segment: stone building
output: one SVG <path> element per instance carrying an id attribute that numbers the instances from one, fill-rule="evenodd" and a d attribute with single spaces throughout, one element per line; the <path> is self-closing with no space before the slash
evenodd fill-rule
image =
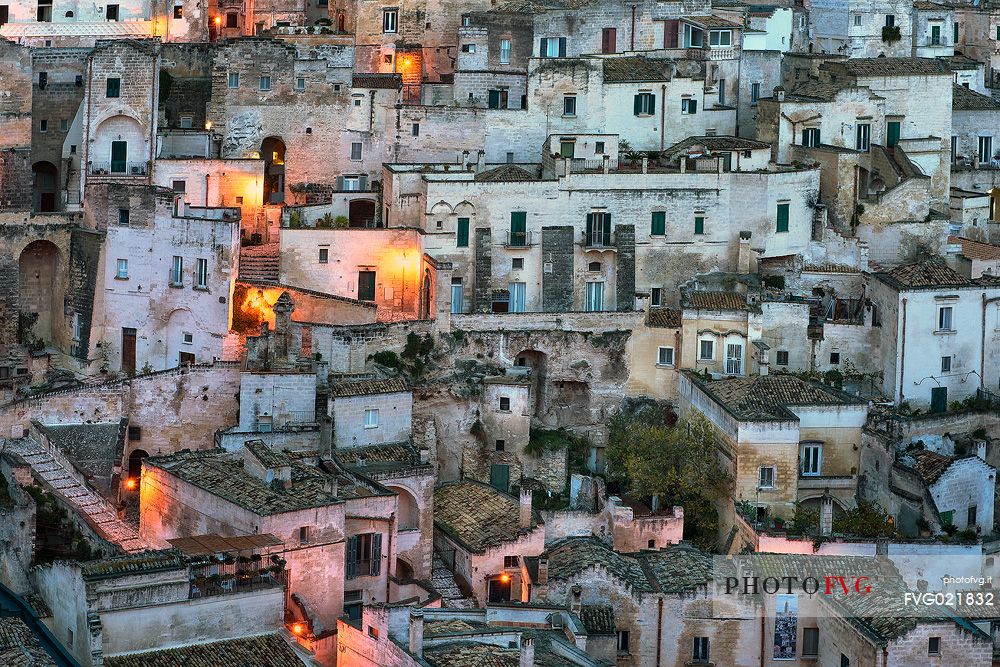
<path id="1" fill-rule="evenodd" d="M 924 482 L 934 502 L 934 508 L 943 525 L 953 525 L 962 530 L 972 530 L 978 532 L 990 532 L 994 525 L 994 494 L 992 490 L 996 476 L 996 469 L 978 456 L 951 457 L 929 450 L 913 452 L 914 469 Z"/>
<path id="2" fill-rule="evenodd" d="M 0 100 L 0 111 L 3 115 L 3 130 L 0 144 L 0 211 L 33 209 L 36 197 L 33 192 L 32 147 L 34 116 L 32 102 L 34 90 L 34 79 L 31 49 L 3 40 L 0 44 L 0 63 L 3 73 L 3 87 L 9 93 Z"/>
<path id="3" fill-rule="evenodd" d="M 808 50 L 827 53 L 842 53 L 852 58 L 885 56 L 890 57 L 911 55 L 913 43 L 913 1 L 907 0 L 814 0 L 809 5 L 809 21 L 812 28 Z"/>
<path id="4" fill-rule="evenodd" d="M 953 164 L 986 168 L 993 167 L 995 158 L 1000 154 L 1000 133 L 995 129 L 1000 121 L 1000 104 L 990 96 L 984 95 L 963 86 L 955 85 L 953 89 L 952 114 L 951 157 Z"/>

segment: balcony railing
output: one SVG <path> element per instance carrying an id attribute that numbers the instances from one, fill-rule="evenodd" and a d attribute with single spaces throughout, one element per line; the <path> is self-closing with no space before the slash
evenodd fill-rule
<path id="1" fill-rule="evenodd" d="M 613 232 L 606 232 L 602 230 L 596 230 L 589 233 L 584 232 L 584 247 L 590 249 L 608 249 L 613 250 L 617 249 L 614 243 L 614 236 Z"/>
<path id="2" fill-rule="evenodd" d="M 94 162 L 89 164 L 89 173 L 92 175 L 105 175 L 126 177 L 137 176 L 144 176 L 148 175 L 148 162 L 137 162 L 112 161 L 108 162 Z"/>
<path id="3" fill-rule="evenodd" d="M 192 566 L 189 593 L 190 598 L 204 597 L 273 588 L 287 585 L 287 571 L 282 567 L 278 567 L 264 559 L 258 562 L 244 563 L 214 563 L 201 566 Z"/>
<path id="4" fill-rule="evenodd" d="M 505 246 L 510 247 L 527 247 L 532 245 L 532 233 L 529 231 L 519 232 L 515 232 L 507 232 L 505 242 Z"/>

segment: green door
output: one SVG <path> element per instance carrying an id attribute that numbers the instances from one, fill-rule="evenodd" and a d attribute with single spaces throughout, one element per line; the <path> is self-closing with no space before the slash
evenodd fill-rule
<path id="1" fill-rule="evenodd" d="M 889 147 L 893 147 L 897 145 L 900 138 L 900 121 L 890 121 L 887 125 L 887 136 L 886 145 Z"/>
<path id="2" fill-rule="evenodd" d="M 935 387 L 931 389 L 931 413 L 942 413 L 947 411 L 947 387 Z"/>
<path id="3" fill-rule="evenodd" d="M 125 173 L 127 162 L 127 141 L 113 141 L 111 144 L 111 167 L 110 171 L 113 173 Z"/>
<path id="4" fill-rule="evenodd" d="M 509 488 L 509 465 L 503 464 L 495 464 L 491 466 L 490 478 L 490 485 L 504 492 L 507 492 Z"/>

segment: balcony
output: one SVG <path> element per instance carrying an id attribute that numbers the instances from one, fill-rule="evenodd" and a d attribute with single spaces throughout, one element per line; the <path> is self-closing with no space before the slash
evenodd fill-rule
<path id="1" fill-rule="evenodd" d="M 91 162 L 89 165 L 88 174 L 98 176 L 125 177 L 144 177 L 148 175 L 149 171 L 149 165 L 148 161 L 138 162 L 113 161 L 109 162 Z"/>
<path id="2" fill-rule="evenodd" d="M 614 233 L 601 230 L 594 230 L 590 232 L 584 232 L 583 244 L 586 250 L 609 251 L 617 251 L 614 238 Z"/>
<path id="3" fill-rule="evenodd" d="M 533 242 L 532 232 L 528 231 L 514 231 L 506 233 L 504 246 L 511 248 L 519 248 L 528 247 L 535 244 Z"/>
<path id="4" fill-rule="evenodd" d="M 841 490 L 852 490 L 856 487 L 857 479 L 856 475 L 804 475 L 800 473 L 798 481 L 798 491 L 819 490 L 828 490 L 832 491 Z"/>
<path id="5" fill-rule="evenodd" d="M 196 598 L 244 592 L 287 586 L 287 572 L 284 568 L 284 561 L 273 555 L 270 560 L 255 556 L 231 560 L 227 562 L 207 562 L 191 566 L 189 598 Z"/>

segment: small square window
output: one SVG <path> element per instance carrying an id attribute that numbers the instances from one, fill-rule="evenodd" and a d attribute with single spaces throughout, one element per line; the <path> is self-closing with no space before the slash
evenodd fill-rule
<path id="1" fill-rule="evenodd" d="M 188 345 L 193 344 L 193 334 L 184 332 L 186 333 L 183 333 L 183 343 Z"/>
<path id="2" fill-rule="evenodd" d="M 117 259 L 116 266 L 116 278 L 122 280 L 128 279 L 128 259 Z"/>
<path id="3" fill-rule="evenodd" d="M 476 46 L 473 42 L 468 44 L 463 44 L 461 47 L 462 52 L 469 53 L 476 53 Z"/>
<path id="4" fill-rule="evenodd" d="M 309 526 L 301 526 L 299 529 L 299 538 L 300 544 L 307 544 L 310 540 L 310 530 Z"/>
<path id="5" fill-rule="evenodd" d="M 47 119 L 41 119 L 39 122 L 39 132 L 43 133 L 47 132 L 48 128 L 48 123 Z"/>
<path id="6" fill-rule="evenodd" d="M 603 155 L 605 152 L 605 141 L 596 141 L 595 144 L 595 155 Z"/>
<path id="7" fill-rule="evenodd" d="M 928 655 L 939 655 L 940 651 L 941 637 L 930 637 L 928 640 Z"/>
<path id="8" fill-rule="evenodd" d="M 577 107 L 577 99 L 575 95 L 568 95 L 563 97 L 563 116 L 575 116 Z"/>
<path id="9" fill-rule="evenodd" d="M 239 87 L 240 78 L 240 74 L 237 72 L 230 72 L 228 76 L 228 87 L 231 89 L 235 89 Z"/>
<path id="10" fill-rule="evenodd" d="M 364 427 L 367 429 L 377 428 L 379 421 L 379 409 L 366 409 L 364 413 Z"/>
<path id="11" fill-rule="evenodd" d="M 130 425 L 128 428 L 128 441 L 141 441 L 142 434 L 142 430 L 141 426 Z"/>
<path id="12" fill-rule="evenodd" d="M 312 129 L 311 127 L 307 127 L 306 129 L 305 127 L 305 132 L 307 135 L 311 135 L 312 133 Z"/>
<path id="13" fill-rule="evenodd" d="M 334 92 L 340 92 L 341 90 L 341 84 L 334 84 L 333 87 Z"/>
<path id="14" fill-rule="evenodd" d="M 119 213 L 118 220 L 120 226 L 129 226 L 130 220 L 130 213 L 129 209 L 119 209 Z"/>
<path id="15" fill-rule="evenodd" d="M 776 353 L 776 361 L 777 365 L 783 366 L 787 366 L 789 362 L 789 355 L 788 351 L 778 350 Z"/>
<path id="16" fill-rule="evenodd" d="M 699 346 L 699 360 L 714 360 L 714 340 L 701 340 Z"/>
<path id="17" fill-rule="evenodd" d="M 320 248 L 319 250 L 318 259 L 319 263 L 325 264 L 328 263 L 329 255 L 329 250 L 326 248 Z"/>
<path id="18" fill-rule="evenodd" d="M 172 180 L 172 188 L 175 193 L 185 193 L 186 189 L 186 182 L 183 180 Z"/>
<path id="19" fill-rule="evenodd" d="M 775 468 L 772 466 L 759 467 L 758 488 L 765 489 L 771 489 L 775 488 Z"/>
<path id="20" fill-rule="evenodd" d="M 304 91 L 305 89 L 305 78 L 300 77 L 296 79 L 296 90 L 299 91 Z"/>
<path id="21" fill-rule="evenodd" d="M 238 205 L 242 205 L 244 201 L 244 200 L 243 196 L 236 196 L 235 199 L 235 203 Z"/>
<path id="22" fill-rule="evenodd" d="M 173 9 L 173 19 L 183 19 L 183 5 L 176 5 Z"/>
<path id="23" fill-rule="evenodd" d="M 179 125 L 181 129 L 193 129 L 193 117 L 188 115 L 180 117 Z"/>
<path id="24" fill-rule="evenodd" d="M 259 82 L 259 89 L 262 91 L 267 91 L 271 90 L 271 76 L 261 76 Z"/>
<path id="25" fill-rule="evenodd" d="M 495 451 L 500 452 L 505 452 L 505 440 L 501 439 L 497 439 L 495 442 Z"/>
<path id="26" fill-rule="evenodd" d="M 510 397 L 499 397 L 499 410 L 504 411 L 510 411 Z"/>
<path id="27" fill-rule="evenodd" d="M 653 306 L 660 306 L 662 301 L 662 288 L 657 287 L 653 287 L 650 291 L 650 304 Z"/>
<path id="28" fill-rule="evenodd" d="M 504 569 L 508 569 L 517 568 L 520 566 L 519 556 L 515 555 L 511 556 L 505 556 L 503 565 Z"/>
<path id="29" fill-rule="evenodd" d="M 234 29 L 239 27 L 239 15 L 235 12 L 228 12 L 226 16 L 226 28 L 230 29 Z"/>
<path id="30" fill-rule="evenodd" d="M 523 269 L 524 265 L 524 258 L 512 258 L 512 270 L 519 270 Z"/>
<path id="31" fill-rule="evenodd" d="M 119 21 L 119 4 L 108 4 L 106 7 L 106 17 L 108 21 Z"/>
<path id="32" fill-rule="evenodd" d="M 378 627 L 368 625 L 368 636 L 374 639 L 377 640 L 379 636 Z"/>
<path id="33" fill-rule="evenodd" d="M 952 356 L 945 356 L 941 358 L 941 373 L 947 373 L 951 372 L 952 366 Z"/>
<path id="34" fill-rule="evenodd" d="M 650 549 L 654 549 L 656 544 L 656 543 L 655 539 L 651 539 L 647 541 L 647 548 Z"/>
<path id="35" fill-rule="evenodd" d="M 620 654 L 628 654 L 630 651 L 630 632 L 626 630 L 618 630 L 616 633 L 616 640 L 617 652 Z"/>
<path id="36" fill-rule="evenodd" d="M 419 137 L 420 128 L 420 124 L 418 123 L 412 123 L 411 128 L 411 135 L 415 137 Z"/>
<path id="37" fill-rule="evenodd" d="M 352 142 L 351 147 L 351 155 L 350 159 L 354 161 L 360 161 L 362 158 L 362 152 L 363 148 L 362 143 L 358 142 Z"/>
<path id="38" fill-rule="evenodd" d="M 121 79 L 119 78 L 114 77 L 106 79 L 106 98 L 116 98 L 120 97 L 121 85 Z"/>
<path id="39" fill-rule="evenodd" d="M 840 362 L 840 353 L 838 352 L 831 352 L 830 355 L 830 364 L 839 364 Z"/>
<path id="40" fill-rule="evenodd" d="M 658 365 L 672 366 L 674 361 L 674 350 L 672 347 L 660 346 L 658 349 L 658 354 L 657 361 Z"/>
<path id="41" fill-rule="evenodd" d="M 360 107 L 362 103 L 362 98 L 356 96 L 353 100 L 353 105 L 357 107 Z"/>

